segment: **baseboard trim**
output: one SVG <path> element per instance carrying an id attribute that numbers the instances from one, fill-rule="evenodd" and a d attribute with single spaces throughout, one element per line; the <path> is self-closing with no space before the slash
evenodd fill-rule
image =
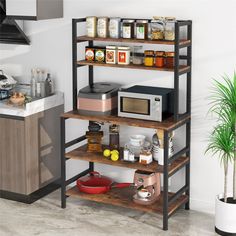
<path id="1" fill-rule="evenodd" d="M 30 204 L 49 194 L 54 191 L 61 187 L 60 182 L 62 180 L 58 179 L 53 182 L 38 190 L 28 195 L 21 194 L 7 191 L 1 190 L 0 191 L 0 198 L 16 201 L 28 204 Z"/>
<path id="2" fill-rule="evenodd" d="M 220 235 L 225 236 L 236 236 L 236 233 L 230 233 L 223 231 L 219 230 L 216 226 L 215 228 L 215 232 Z"/>

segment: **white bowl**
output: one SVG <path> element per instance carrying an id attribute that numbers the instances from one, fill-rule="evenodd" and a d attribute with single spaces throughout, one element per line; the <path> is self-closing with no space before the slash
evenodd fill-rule
<path id="1" fill-rule="evenodd" d="M 141 146 L 145 143 L 144 142 L 146 137 L 143 135 L 133 135 L 129 137 L 130 141 L 130 144 L 134 146 L 138 146 L 136 147 Z"/>

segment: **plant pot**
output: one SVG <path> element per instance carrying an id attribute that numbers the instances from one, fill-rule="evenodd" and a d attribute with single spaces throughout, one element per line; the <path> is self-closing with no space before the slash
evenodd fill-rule
<path id="1" fill-rule="evenodd" d="M 218 194 L 220 195 L 216 196 L 215 215 L 215 231 L 220 235 L 227 235 L 236 236 L 236 204 L 232 203 L 226 203 L 220 200 L 221 199 L 223 198 L 223 194 Z"/>

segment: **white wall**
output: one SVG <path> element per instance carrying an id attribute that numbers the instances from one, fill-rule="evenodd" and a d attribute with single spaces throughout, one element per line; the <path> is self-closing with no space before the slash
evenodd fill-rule
<path id="1" fill-rule="evenodd" d="M 191 168 L 191 197 L 192 209 L 210 212 L 214 212 L 214 196 L 223 190 L 223 171 L 220 167 L 218 160 L 204 155 L 207 136 L 213 124 L 206 116 L 208 107 L 206 98 L 209 94 L 209 89 L 211 82 L 211 78 L 218 78 L 225 73 L 232 75 L 236 67 L 236 23 L 235 19 L 236 1 L 232 0 L 223 1 L 215 0 L 151 0 L 147 1 L 135 0 L 64 0 L 65 15 L 64 19 L 35 22 L 24 22 L 24 29 L 32 42 L 31 46 L 0 46 L 0 65 L 10 73 L 17 75 L 22 75 L 25 79 L 29 79 L 30 67 L 42 67 L 50 70 L 56 81 L 58 89 L 65 92 L 66 112 L 72 108 L 71 79 L 72 75 L 71 27 L 71 19 L 88 15 L 107 16 L 136 17 L 169 16 L 175 16 L 179 19 L 193 19 L 193 62 L 192 85 L 192 127 L 191 150 L 192 155 Z M 158 86 L 173 87 L 172 73 L 151 72 L 130 70 L 95 68 L 95 81 L 115 81 L 124 84 L 154 84 Z M 105 175 L 110 175 L 121 181 L 131 181 L 133 170 L 97 165 L 97 169 L 102 171 Z M 69 121 L 67 134 L 69 138 L 75 137 L 79 134 L 83 134 L 86 128 L 87 122 L 75 122 Z M 121 137 L 127 140 L 127 133 L 143 133 L 150 137 L 154 131 L 122 127 Z M 78 172 L 86 163 L 73 162 L 68 169 L 68 175 Z M 85 86 L 87 82 L 86 69 L 82 67 L 79 78 L 80 87 Z M 171 180 L 172 189 L 181 184 L 177 177 L 183 178 L 185 173 L 181 172 Z M 180 131 L 176 136 L 181 140 L 182 136 Z"/>

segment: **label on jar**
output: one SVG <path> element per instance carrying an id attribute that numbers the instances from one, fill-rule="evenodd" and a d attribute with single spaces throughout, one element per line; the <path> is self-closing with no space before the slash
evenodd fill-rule
<path id="1" fill-rule="evenodd" d="M 107 63 L 111 63 L 115 64 L 116 63 L 115 50 L 106 50 L 106 61 Z"/>
<path id="2" fill-rule="evenodd" d="M 86 49 L 86 60 L 89 61 L 94 61 L 94 50 L 92 49 Z"/>
<path id="3" fill-rule="evenodd" d="M 95 60 L 99 62 L 104 62 L 105 60 L 105 55 L 103 50 L 97 50 L 95 54 Z"/>
<path id="4" fill-rule="evenodd" d="M 98 22 L 97 29 L 98 37 L 107 37 L 107 20 L 105 19 L 99 19 Z"/>
<path id="5" fill-rule="evenodd" d="M 86 22 L 87 34 L 88 37 L 95 37 L 96 35 L 96 19 L 92 17 L 91 18 L 87 18 Z"/>
<path id="6" fill-rule="evenodd" d="M 131 38 L 131 26 L 123 26 L 123 38 Z"/>
<path id="7" fill-rule="evenodd" d="M 127 53 L 125 52 L 119 52 L 118 58 L 118 62 L 120 63 L 124 63 L 122 64 L 127 63 Z"/>
<path id="8" fill-rule="evenodd" d="M 119 28 L 120 24 L 118 20 L 114 19 L 112 20 L 111 18 L 109 25 L 109 36 L 112 38 L 119 38 Z"/>
<path id="9" fill-rule="evenodd" d="M 144 26 L 140 26 L 136 28 L 136 38 L 139 39 L 145 39 L 145 27 Z"/>

